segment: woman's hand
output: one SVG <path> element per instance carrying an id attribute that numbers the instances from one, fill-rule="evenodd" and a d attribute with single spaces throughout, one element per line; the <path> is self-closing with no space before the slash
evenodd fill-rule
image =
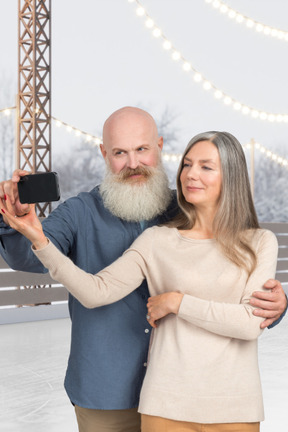
<path id="1" fill-rule="evenodd" d="M 35 249 L 40 249 L 44 247 L 48 244 L 48 240 L 44 234 L 42 227 L 42 225 L 35 212 L 35 205 L 31 205 L 27 214 L 19 217 L 15 214 L 14 207 L 9 197 L 7 195 L 5 200 L 0 199 L 0 206 L 4 221 L 12 228 L 16 230 L 22 234 L 31 241 Z"/>
<path id="2" fill-rule="evenodd" d="M 183 296 L 183 294 L 176 292 L 170 292 L 151 297 L 148 299 L 147 308 L 148 310 L 147 319 L 149 323 L 153 328 L 157 327 L 156 321 L 171 313 L 178 314 L 178 313 Z"/>
<path id="3" fill-rule="evenodd" d="M 20 203 L 18 192 L 18 184 L 22 177 L 28 174 L 28 171 L 18 169 L 14 171 L 11 179 L 0 182 L 0 199 L 5 200 L 9 198 L 12 206 L 10 214 L 14 214 L 17 216 L 22 216 L 30 211 L 30 204 L 24 204 Z"/>

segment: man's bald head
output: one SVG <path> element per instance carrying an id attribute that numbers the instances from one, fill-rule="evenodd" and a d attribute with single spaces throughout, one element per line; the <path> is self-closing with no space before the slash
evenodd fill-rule
<path id="1" fill-rule="evenodd" d="M 147 112 L 139 108 L 133 107 L 124 107 L 111 114 L 109 118 L 105 121 L 103 129 L 103 143 L 101 146 L 102 155 L 109 164 L 113 173 L 118 173 L 127 168 L 131 169 L 135 169 L 142 166 L 150 166 L 154 167 L 158 165 L 159 161 L 159 153 L 163 146 L 163 138 L 158 136 L 157 126 L 152 116 Z"/>
<path id="2" fill-rule="evenodd" d="M 103 142 L 105 146 L 105 141 L 109 140 L 110 137 L 116 133 L 121 132 L 122 128 L 128 127 L 131 132 L 137 127 L 144 128 L 154 134 L 157 139 L 158 135 L 157 127 L 155 121 L 151 115 L 146 111 L 136 107 L 127 106 L 119 109 L 111 114 L 107 119 L 104 124 L 103 129 Z"/>

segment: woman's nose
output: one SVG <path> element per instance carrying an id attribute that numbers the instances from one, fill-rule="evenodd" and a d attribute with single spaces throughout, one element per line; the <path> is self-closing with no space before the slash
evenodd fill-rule
<path id="1" fill-rule="evenodd" d="M 187 173 L 187 178 L 192 179 L 197 179 L 199 177 L 199 173 L 197 167 L 193 165 L 193 166 L 190 167 Z"/>

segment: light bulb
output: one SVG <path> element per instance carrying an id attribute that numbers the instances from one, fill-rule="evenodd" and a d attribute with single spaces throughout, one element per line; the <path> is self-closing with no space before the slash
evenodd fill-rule
<path id="1" fill-rule="evenodd" d="M 216 90 L 214 94 L 215 98 L 217 99 L 221 99 L 223 97 L 223 93 L 219 90 Z"/>
<path id="2" fill-rule="evenodd" d="M 220 12 L 224 14 L 227 13 L 228 9 L 228 6 L 224 4 L 222 4 L 220 8 Z"/>
<path id="3" fill-rule="evenodd" d="M 203 87 L 205 90 L 209 90 L 213 87 L 212 86 L 211 82 L 207 81 L 204 81 L 203 86 Z"/>
<path id="4" fill-rule="evenodd" d="M 264 27 L 261 23 L 259 23 L 256 25 L 256 29 L 258 32 L 262 32 Z"/>
<path id="5" fill-rule="evenodd" d="M 172 46 L 171 42 L 167 40 L 165 40 L 163 44 L 163 48 L 166 50 L 170 50 Z"/>
<path id="6" fill-rule="evenodd" d="M 249 28 L 253 28 L 255 24 L 255 22 L 251 19 L 247 19 L 246 24 L 247 27 Z"/>
<path id="7" fill-rule="evenodd" d="M 250 113 L 250 108 L 247 106 L 243 106 L 242 108 L 242 112 L 245 116 L 246 115 Z"/>
<path id="8" fill-rule="evenodd" d="M 251 114 L 253 118 L 258 118 L 259 116 L 259 111 L 257 110 L 252 110 Z"/>
<path id="9" fill-rule="evenodd" d="M 181 55 L 178 51 L 174 51 L 172 54 L 172 59 L 176 61 L 178 61 L 180 59 Z"/>
<path id="10" fill-rule="evenodd" d="M 236 17 L 235 18 L 238 23 L 242 23 L 244 20 L 244 16 L 240 14 L 236 14 Z"/>
<path id="11" fill-rule="evenodd" d="M 273 37 L 273 32 L 271 28 L 268 26 L 264 26 L 264 27 L 263 31 L 265 35 L 270 35 L 271 33 Z"/>
<path id="12" fill-rule="evenodd" d="M 194 74 L 193 78 L 195 82 L 201 82 L 202 80 L 203 79 L 201 74 L 197 72 L 197 73 Z"/>
<path id="13" fill-rule="evenodd" d="M 224 99 L 224 104 L 226 105 L 230 105 L 232 102 L 232 98 L 230 96 L 226 96 Z"/>
<path id="14" fill-rule="evenodd" d="M 160 29 L 159 28 L 155 28 L 152 33 L 154 37 L 158 38 L 159 37 L 160 37 L 162 33 Z"/>
<path id="15" fill-rule="evenodd" d="M 154 26 L 154 21 L 152 19 L 148 18 L 145 23 L 146 27 L 149 28 L 153 28 Z"/>
<path id="16" fill-rule="evenodd" d="M 236 102 L 233 104 L 233 108 L 236 110 L 240 110 L 242 108 L 242 104 L 238 102 Z"/>
<path id="17" fill-rule="evenodd" d="M 216 7 L 216 9 L 220 7 L 221 4 L 219 0 L 214 0 L 212 4 L 215 9 Z"/>
<path id="18" fill-rule="evenodd" d="M 139 16 L 143 16 L 145 13 L 145 9 L 142 7 L 138 7 L 136 10 L 136 14 Z"/>
<path id="19" fill-rule="evenodd" d="M 183 67 L 183 70 L 187 71 L 187 72 L 191 70 L 191 64 L 189 62 L 185 62 L 182 67 Z"/>

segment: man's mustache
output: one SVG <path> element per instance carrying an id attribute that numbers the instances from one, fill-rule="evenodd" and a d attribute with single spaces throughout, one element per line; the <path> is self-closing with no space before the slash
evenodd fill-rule
<path id="1" fill-rule="evenodd" d="M 124 181 L 128 179 L 132 176 L 139 175 L 141 175 L 146 178 L 150 177 L 152 173 L 150 168 L 146 167 L 138 167 L 134 169 L 128 168 L 126 168 L 120 172 L 117 176 L 117 180 L 120 181 Z"/>

